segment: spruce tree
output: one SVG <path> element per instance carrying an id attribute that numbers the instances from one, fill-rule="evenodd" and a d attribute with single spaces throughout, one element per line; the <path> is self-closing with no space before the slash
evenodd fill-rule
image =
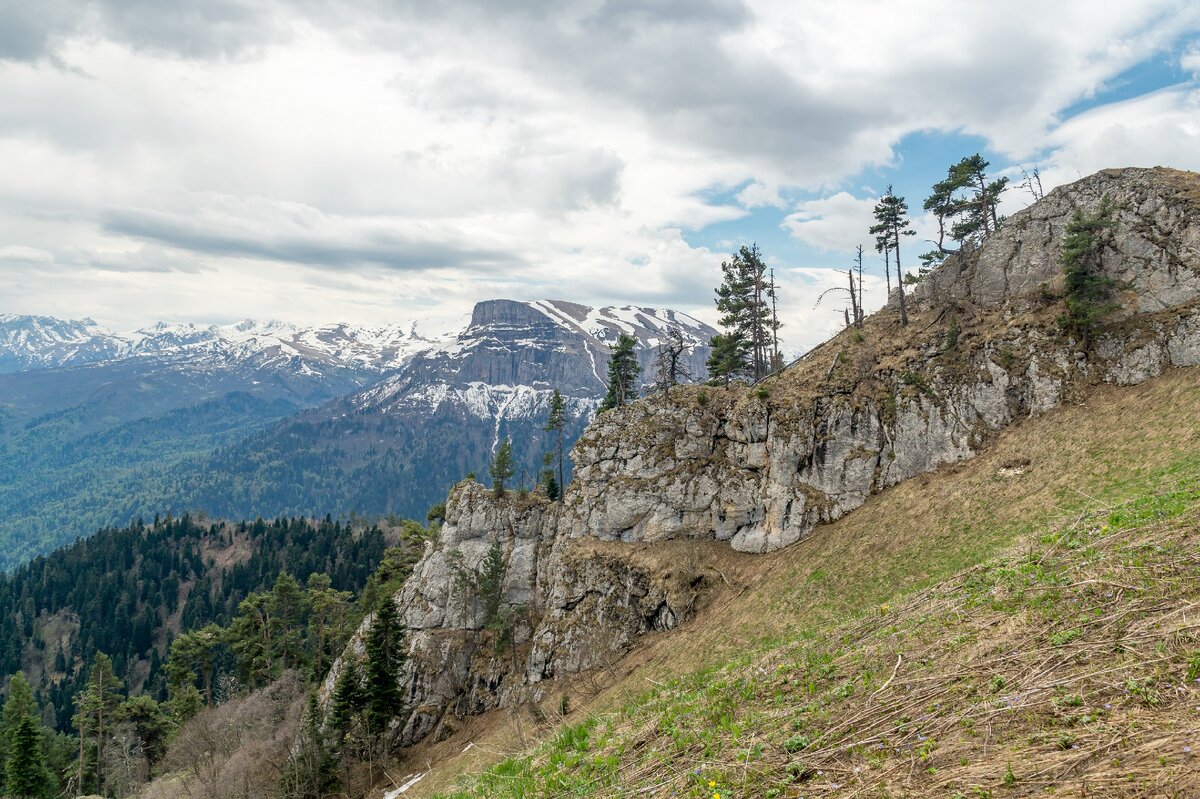
<path id="1" fill-rule="evenodd" d="M 890 185 L 886 193 L 874 207 L 874 216 L 877 223 L 869 228 L 869 232 L 877 237 L 877 249 L 893 252 L 898 279 L 900 316 L 902 325 L 907 325 L 908 321 L 900 245 L 901 237 L 915 235 L 908 217 L 908 208 L 905 199 L 894 194 Z"/>
<path id="2" fill-rule="evenodd" d="M 601 412 L 615 408 L 621 407 L 638 398 L 638 378 L 641 372 L 636 353 L 637 340 L 632 336 L 622 333 L 613 349 L 608 366 L 608 391 L 600 407 Z"/>
<path id="3" fill-rule="evenodd" d="M 566 416 L 566 406 L 565 399 L 556 388 L 550 397 L 548 417 L 543 429 L 552 435 L 553 454 L 557 468 L 557 482 L 555 495 L 550 497 L 553 500 L 557 499 L 561 490 L 565 486 L 564 471 L 564 439 Z"/>
<path id="4" fill-rule="evenodd" d="M 17 726 L 25 716 L 31 715 L 37 718 L 40 714 L 30 685 L 23 672 L 17 671 L 10 679 L 6 698 L 0 723 L 0 766 L 7 760 L 9 740 Z"/>
<path id="5" fill-rule="evenodd" d="M 365 645 L 367 662 L 365 680 L 365 709 L 371 731 L 377 735 L 384 731 L 388 722 L 399 714 L 402 708 L 403 696 L 399 682 L 402 668 L 406 658 L 405 649 L 406 641 L 405 630 L 399 617 L 395 601 L 389 598 L 382 603 L 373 620 Z"/>
<path id="6" fill-rule="evenodd" d="M 356 715 L 364 708 L 366 697 L 362 684 L 362 678 L 355 662 L 348 658 L 338 675 L 332 696 L 332 703 L 328 720 L 330 726 L 339 736 L 341 742 L 350 730 Z"/>
<path id="7" fill-rule="evenodd" d="M 27 714 L 20 719 L 8 738 L 9 756 L 6 765 L 6 796 L 32 799 L 46 796 L 49 786 L 48 774 L 42 747 L 42 730 L 32 715 Z"/>
<path id="8" fill-rule="evenodd" d="M 489 472 L 493 482 L 493 488 L 496 496 L 503 496 L 505 491 L 505 482 L 514 476 L 515 470 L 513 461 L 511 439 L 506 437 L 499 445 L 489 465 Z"/>

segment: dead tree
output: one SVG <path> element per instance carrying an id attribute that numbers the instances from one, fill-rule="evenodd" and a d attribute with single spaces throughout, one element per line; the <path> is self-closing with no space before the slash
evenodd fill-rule
<path id="1" fill-rule="evenodd" d="M 666 332 L 663 340 L 657 348 L 656 361 L 656 388 L 666 393 L 671 387 L 677 385 L 682 379 L 691 379 L 691 375 L 684 357 L 691 350 L 691 345 L 686 343 L 681 332 L 677 329 L 671 329 Z"/>

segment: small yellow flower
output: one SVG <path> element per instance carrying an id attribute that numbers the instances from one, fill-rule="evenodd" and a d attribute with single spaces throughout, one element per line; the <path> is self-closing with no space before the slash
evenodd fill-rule
<path id="1" fill-rule="evenodd" d="M 719 792 L 714 792 L 713 797 L 713 799 L 721 799 L 721 796 Z"/>
<path id="2" fill-rule="evenodd" d="M 715 787 L 716 784 L 715 781 L 711 780 L 710 779 L 708 783 L 709 787 Z"/>

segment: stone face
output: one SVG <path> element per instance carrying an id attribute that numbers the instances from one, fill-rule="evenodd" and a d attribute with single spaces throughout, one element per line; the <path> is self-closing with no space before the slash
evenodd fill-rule
<path id="1" fill-rule="evenodd" d="M 561 504 L 536 496 L 498 499 L 476 483 L 462 484 L 451 494 L 445 525 L 398 598 L 411 630 L 408 722 L 402 739 L 410 743 L 438 730 L 449 712 L 460 715 L 538 698 L 545 680 L 610 664 L 645 633 L 673 628 L 687 620 L 713 577 L 673 549 L 704 538 L 748 553 L 776 550 L 862 505 L 869 495 L 912 477 L 973 456 L 997 430 L 1083 394 L 1095 382 L 1138 383 L 1175 366 L 1200 366 L 1200 216 L 1193 201 L 1178 196 L 1179 172 L 1107 171 L 1062 189 L 1012 218 L 978 251 L 950 259 L 916 288 L 913 305 L 924 312 L 980 320 L 971 331 L 974 342 L 948 356 L 939 341 L 922 341 L 914 330 L 909 348 L 862 363 L 845 358 L 848 378 L 832 378 L 845 350 L 824 348 L 818 354 L 832 367 L 800 365 L 758 389 L 683 390 L 600 415 L 574 448 L 575 476 Z M 1123 314 L 1099 336 L 1089 357 L 1056 330 L 1046 296 L 1058 279 L 1058 245 L 1073 208 L 1094 209 L 1106 195 L 1116 205 L 1118 224 L 1101 260 L 1104 270 L 1124 284 Z M 504 652 L 485 625 L 477 603 L 453 587 L 454 562 L 476 569 L 494 541 L 501 541 L 507 567 L 502 603 L 513 622 Z"/>

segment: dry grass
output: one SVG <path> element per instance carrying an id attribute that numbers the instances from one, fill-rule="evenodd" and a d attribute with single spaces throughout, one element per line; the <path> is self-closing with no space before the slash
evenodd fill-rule
<path id="1" fill-rule="evenodd" d="M 1200 473 L 1200 429 L 1187 421 L 1200 418 L 1200 390 L 1194 370 L 1178 370 L 1136 388 L 1100 388 L 1086 406 L 1064 407 L 1011 428 L 978 458 L 907 482 L 869 500 L 864 507 L 837 522 L 817 529 L 808 539 L 773 555 L 739 555 L 719 546 L 698 549 L 707 566 L 719 570 L 723 579 L 708 605 L 679 632 L 649 636 L 640 648 L 605 672 L 553 686 L 544 704 L 555 705 L 560 690 L 572 696 L 571 722 L 589 713 L 609 714 L 635 700 L 647 687 L 745 656 L 745 651 L 771 652 L 832 626 L 836 620 L 863 614 L 995 556 L 1033 532 L 1073 523 L 1083 512 L 1151 493 L 1177 473 Z M 457 774 L 479 769 L 549 733 L 523 711 L 495 713 L 468 723 L 456 738 L 413 751 L 409 770 L 435 769 L 409 796 L 428 796 L 452 783 Z M 476 745 L 460 754 L 470 740 Z"/>

